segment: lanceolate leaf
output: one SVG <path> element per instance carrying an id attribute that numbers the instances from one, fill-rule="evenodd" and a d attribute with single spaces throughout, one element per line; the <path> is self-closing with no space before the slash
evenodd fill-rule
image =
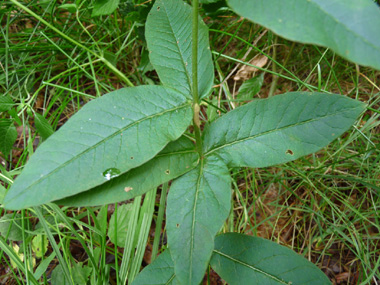
<path id="1" fill-rule="evenodd" d="M 178 281 L 175 276 L 174 270 L 174 266 L 169 249 L 166 249 L 153 263 L 146 267 L 144 269 L 136 278 L 132 283 L 132 285 L 161 285 L 178 284 Z"/>
<path id="2" fill-rule="evenodd" d="M 283 37 L 288 39 L 305 43 L 315 44 L 325 46 L 330 48 L 340 55 L 352 61 L 362 65 L 370 66 L 380 70 L 380 40 L 378 28 L 380 25 L 380 8 L 371 0 L 346 0 L 342 1 L 338 0 L 290 0 L 286 1 L 280 0 L 228 0 L 230 7 L 240 15 L 250 20 L 266 27 Z"/>
<path id="3" fill-rule="evenodd" d="M 297 254 L 293 251 L 274 242 L 260 238 L 236 233 L 228 233 L 220 235 L 215 238 L 215 249 L 211 261 L 212 268 L 229 284 L 313 284 L 318 285 L 331 284 L 326 275 L 313 264 L 303 257 Z"/>
<path id="4" fill-rule="evenodd" d="M 338 137 L 352 125 L 358 116 L 365 109 L 365 104 L 344 96 L 319 93 L 294 92 L 275 96 L 268 99 L 259 99 L 236 109 L 232 111 L 213 122 L 205 133 L 204 146 L 205 155 L 218 154 L 231 167 L 265 167 L 290 161 L 319 150 Z"/>
<path id="5" fill-rule="evenodd" d="M 5 207 L 11 209 L 18 209 L 41 204 L 73 195 L 84 191 L 106 182 L 114 177 L 140 165 L 149 160 L 165 147 L 167 143 L 178 138 L 186 129 L 192 118 L 192 112 L 191 107 L 184 96 L 171 89 L 157 86 L 143 86 L 139 87 L 122 89 L 108 94 L 87 104 L 60 129 L 39 147 L 26 166 L 23 172 L 15 181 L 4 200 Z"/>
<path id="6" fill-rule="evenodd" d="M 199 156 L 194 150 L 194 145 L 187 137 L 182 137 L 176 141 L 169 143 L 166 148 L 150 161 L 124 174 L 88 191 L 80 193 L 62 200 L 56 201 L 56 204 L 74 206 L 93 206 L 107 203 L 114 203 L 127 200 L 145 193 L 150 190 L 191 170 L 197 165 Z"/>
<path id="7" fill-rule="evenodd" d="M 181 0 L 157 0 L 148 16 L 146 24 L 146 38 L 150 54 L 150 59 L 159 76 L 162 83 L 167 86 L 177 89 L 191 98 L 192 72 L 192 41 L 191 37 L 192 31 L 192 14 L 191 7 Z M 213 65 L 209 46 L 208 29 L 201 19 L 199 19 L 198 64 L 198 88 L 200 97 L 204 97 L 210 92 L 214 78 Z"/>
<path id="8" fill-rule="evenodd" d="M 182 284 L 199 284 L 203 277 L 214 247 L 214 236 L 220 229 L 229 213 L 231 192 L 230 187 L 230 178 L 228 170 L 225 164 L 217 157 L 210 157 L 206 160 L 202 160 L 199 166 L 174 181 L 170 189 L 168 197 L 166 214 L 167 218 L 167 236 L 172 258 L 174 262 L 176 275 Z"/>

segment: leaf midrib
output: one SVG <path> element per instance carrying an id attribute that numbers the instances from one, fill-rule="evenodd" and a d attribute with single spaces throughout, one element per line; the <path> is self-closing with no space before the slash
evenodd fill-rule
<path id="1" fill-rule="evenodd" d="M 271 279 L 272 279 L 282 284 L 286 284 L 286 285 L 290 284 L 289 282 L 285 282 L 285 281 L 271 274 L 253 266 L 242 261 L 234 258 L 229 255 L 223 253 L 219 251 L 214 249 L 213 252 L 222 256 L 236 263 L 240 264 L 249 268 L 256 272 L 264 275 Z"/>
<path id="2" fill-rule="evenodd" d="M 189 272 L 189 284 L 192 284 L 192 271 L 193 265 L 194 245 L 195 228 L 196 214 L 196 210 L 197 206 L 198 196 L 200 189 L 200 185 L 202 174 L 203 176 L 204 159 L 201 159 L 199 169 L 198 177 L 196 185 L 196 191 L 194 200 L 193 213 L 193 218 L 191 232 L 191 236 L 190 255 L 190 261 Z"/>
<path id="3" fill-rule="evenodd" d="M 316 118 L 307 120 L 300 123 L 291 124 L 280 128 L 278 128 L 271 130 L 258 134 L 241 139 L 230 142 L 214 148 L 203 154 L 207 156 L 219 150 L 245 141 L 254 139 L 263 136 L 267 135 L 274 132 L 281 131 L 297 126 L 299 126 L 316 121 L 321 119 L 330 117 L 345 113 L 352 110 L 359 108 L 360 107 L 352 107 L 354 108 L 349 108 L 345 109 L 342 111 L 330 114 Z"/>
<path id="4" fill-rule="evenodd" d="M 174 32 L 172 24 L 168 16 L 167 9 L 165 3 L 165 1 L 162 1 L 162 3 L 165 8 L 165 14 L 168 23 L 172 32 L 173 38 L 174 36 L 176 46 L 178 49 L 178 54 L 180 55 L 181 61 L 183 67 L 187 78 L 189 90 L 191 93 L 191 88 L 192 84 L 191 83 L 191 79 L 190 75 L 187 70 L 186 65 L 186 63 L 182 55 L 182 54 L 179 43 L 179 39 L 177 39 L 176 35 Z"/>
<path id="5" fill-rule="evenodd" d="M 46 179 L 53 174 L 66 166 L 76 160 L 83 155 L 107 141 L 118 135 L 128 129 L 132 127 L 145 121 L 155 117 L 159 117 L 167 113 L 182 109 L 191 105 L 187 102 L 183 104 L 170 109 L 165 110 L 162 112 L 153 114 L 149 116 L 144 117 L 118 130 L 114 133 L 112 135 L 108 136 L 101 140 L 97 143 L 95 145 L 91 146 L 80 153 L 59 166 L 52 171 L 45 175 L 41 178 L 37 180 L 25 188 L 14 197 L 8 200 L 8 203 L 13 200 L 26 191 L 37 184 Z M 124 173 L 129 170 L 127 170 L 122 173 Z"/>

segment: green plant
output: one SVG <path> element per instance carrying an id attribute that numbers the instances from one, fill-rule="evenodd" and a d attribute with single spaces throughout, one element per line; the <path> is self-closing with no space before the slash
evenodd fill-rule
<path id="1" fill-rule="evenodd" d="M 4 200 L 5 208 L 16 209 L 34 206 L 53 201 L 58 204 L 75 206 L 94 205 L 121 201 L 141 195 L 163 183 L 174 179 L 170 189 L 167 208 L 167 226 L 169 249 L 165 252 L 135 280 L 135 284 L 145 284 L 144 278 L 152 279 L 151 275 L 158 267 L 160 274 L 155 273 L 154 278 L 162 278 L 163 284 L 175 279 L 186 284 L 200 283 L 211 257 L 211 266 L 229 283 L 237 282 L 238 278 L 254 278 L 261 284 L 269 279 L 275 282 L 309 283 L 313 280 L 318 284 L 329 282 L 325 276 L 313 265 L 291 251 L 265 240 L 234 234 L 221 235 L 214 239 L 229 214 L 231 197 L 229 167 L 264 167 L 290 161 L 320 149 L 347 130 L 364 109 L 364 104 L 342 96 L 312 92 L 297 92 L 280 95 L 264 100 L 256 100 L 232 111 L 210 124 L 206 124 L 202 136 L 199 117 L 201 100 L 210 94 L 214 75 L 211 53 L 208 47 L 208 30 L 198 17 L 198 2 L 194 1 L 193 10 L 180 0 L 157 0 L 147 21 L 147 38 L 151 61 L 164 86 L 142 86 L 119 90 L 92 101 L 70 119 L 68 123 L 46 141 L 31 158 L 24 170 L 14 183 Z M 193 138 L 183 134 L 193 120 Z M 358 62 L 363 62 L 347 53 L 347 57 Z M 243 6 L 243 2 L 235 3 L 231 1 L 231 5 Z M 306 275 L 304 267 L 310 268 Z M 250 5 L 242 10 L 249 11 Z M 190 41 L 191 29 L 194 35 Z M 378 62 L 374 56 L 373 65 Z M 231 273 L 230 268 L 238 268 Z M 240 276 L 234 276 L 237 271 Z"/>

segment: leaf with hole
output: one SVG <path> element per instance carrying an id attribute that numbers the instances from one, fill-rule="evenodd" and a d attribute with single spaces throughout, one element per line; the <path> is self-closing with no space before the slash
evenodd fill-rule
<path id="1" fill-rule="evenodd" d="M 290 0 L 286 1 L 278 0 L 228 0 L 229 6 L 238 14 L 252 21 L 270 29 L 277 34 L 287 39 L 309 44 L 315 44 L 327 47 L 331 49 L 343 57 L 358 64 L 380 69 L 380 39 L 378 29 L 380 25 L 380 9 L 377 4 L 370 0 L 348 0 L 342 1 L 320 0 Z"/>
<path id="2" fill-rule="evenodd" d="M 236 233 L 229 233 L 220 235 L 215 238 L 215 249 L 210 263 L 215 272 L 227 282 L 232 285 L 235 284 L 313 284 L 318 285 L 327 284 L 331 284 L 326 275 L 316 266 L 303 257 L 291 250 L 274 242 L 257 237 L 254 237 Z"/>
<path id="3" fill-rule="evenodd" d="M 42 234 L 39 234 L 35 236 L 32 241 L 32 249 L 34 253 L 37 258 L 43 258 L 48 249 L 48 240 L 47 236 Z"/>
<path id="4" fill-rule="evenodd" d="M 366 105 L 360 102 L 341 95 L 333 95 L 320 93 L 293 92 L 275 96 L 267 99 L 259 99 L 236 109 L 230 112 L 213 122 L 205 133 L 204 142 L 204 151 L 206 156 L 214 154 L 218 155 L 231 167 L 265 167 L 287 162 L 317 151 L 322 148 L 345 132 L 355 121 L 364 110 Z"/>
<path id="5" fill-rule="evenodd" d="M 171 186 L 168 197 L 166 213 L 167 219 L 166 227 L 167 227 L 168 242 L 170 246 L 171 255 L 175 265 L 175 273 L 180 282 L 184 284 L 197 284 L 202 280 L 213 250 L 214 244 L 214 237 L 221 228 L 229 213 L 230 208 L 231 190 L 230 185 L 231 181 L 227 166 L 217 157 L 209 157 L 201 162 L 196 168 L 175 180 Z"/>
<path id="6" fill-rule="evenodd" d="M 151 159 L 170 142 L 178 138 L 186 129 L 192 118 L 192 112 L 191 105 L 183 95 L 172 89 L 156 86 L 141 86 L 139 87 L 121 89 L 110 93 L 88 103 L 62 127 L 40 146 L 30 159 L 22 173 L 15 181 L 4 200 L 5 207 L 9 209 L 18 209 L 41 204 L 77 194 L 109 181 L 113 177 L 119 175 L 139 166 Z"/>
<path id="7" fill-rule="evenodd" d="M 174 0 L 157 0 L 148 16 L 146 24 L 146 38 L 150 55 L 150 60 L 157 72 L 163 84 L 178 90 L 184 94 L 191 99 L 192 79 L 192 40 L 191 36 L 192 24 L 192 18 L 191 7 L 182 1 Z M 210 93 L 214 78 L 213 65 L 209 46 L 208 29 L 201 19 L 199 19 L 198 52 L 198 87 L 199 97 L 204 97 Z"/>

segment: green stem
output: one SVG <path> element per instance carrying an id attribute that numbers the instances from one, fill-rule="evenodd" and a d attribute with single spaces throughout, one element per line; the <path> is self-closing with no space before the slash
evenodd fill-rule
<path id="1" fill-rule="evenodd" d="M 16 0 L 10 0 L 11 2 L 31 15 L 61 36 L 68 41 L 81 48 L 93 55 L 99 59 L 113 72 L 128 85 L 132 88 L 134 86 L 132 82 L 119 70 L 101 55 L 99 55 L 80 43 L 71 38 L 49 23 L 42 18 L 27 7 L 20 3 Z"/>
<path id="2" fill-rule="evenodd" d="M 272 97 L 274 93 L 277 86 L 278 78 L 279 78 L 278 75 L 274 75 L 273 76 L 272 83 L 269 92 L 268 97 Z M 276 62 L 277 58 L 277 44 L 278 38 L 276 35 L 275 38 L 273 48 L 273 58 Z M 277 72 L 277 67 L 276 63 L 273 63 L 273 65 L 272 70 L 274 74 L 278 73 Z"/>
<path id="3" fill-rule="evenodd" d="M 193 124 L 196 142 L 196 148 L 201 158 L 202 156 L 202 145 L 199 114 L 200 112 L 199 98 L 198 89 L 198 31 L 198 0 L 193 0 L 192 5 L 193 5 L 192 34 L 192 84 L 193 106 Z"/>

